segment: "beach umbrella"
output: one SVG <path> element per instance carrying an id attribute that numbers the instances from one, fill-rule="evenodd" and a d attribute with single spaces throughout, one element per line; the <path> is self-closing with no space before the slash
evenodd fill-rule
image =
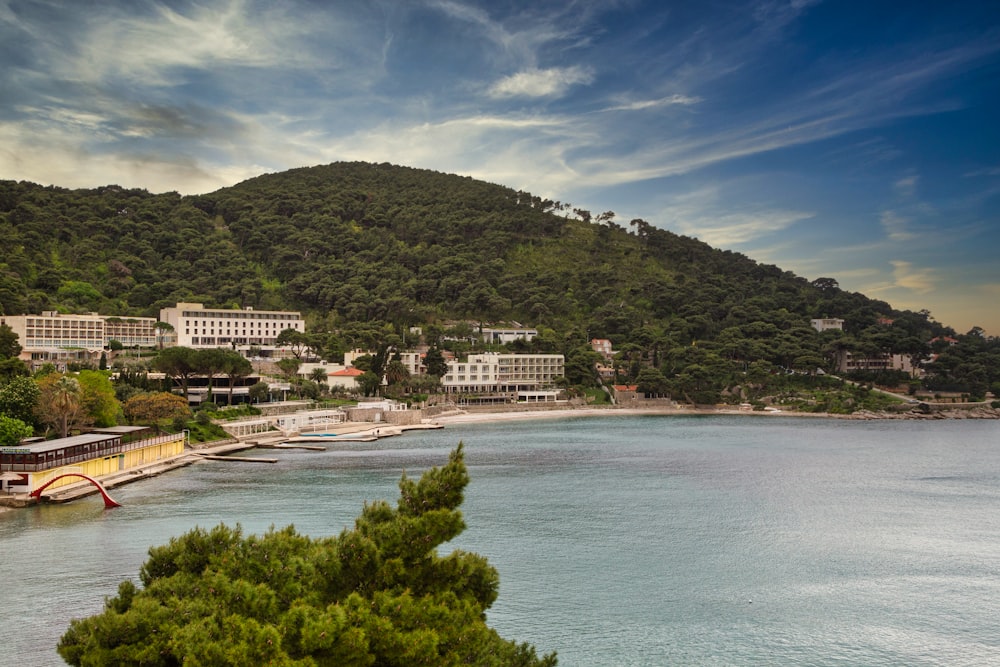
<path id="1" fill-rule="evenodd" d="M 0 474 L 0 485 L 4 482 L 17 481 L 21 480 L 21 475 L 17 473 L 10 471 L 5 471 Z M 7 488 L 9 494 L 10 491 L 10 487 L 8 483 Z"/>

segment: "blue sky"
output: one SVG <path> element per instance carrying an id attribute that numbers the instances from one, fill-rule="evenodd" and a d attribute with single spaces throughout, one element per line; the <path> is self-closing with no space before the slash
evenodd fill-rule
<path id="1" fill-rule="evenodd" d="M 75 2 L 0 0 L 0 177 L 75 188 L 112 184 L 188 194 L 207 192 L 263 173 L 342 160 L 386 162 L 472 176 L 597 212 L 614 211 L 619 225 L 637 218 L 812 278 L 833 276 L 846 288 L 908 309 L 923 310 L 962 333 L 977 325 L 1000 336 L 1000 4 L 993 2 L 857 2 L 805 0 L 726 2 L 595 0 L 548 2 L 438 0 L 257 2 L 250 0 Z"/>

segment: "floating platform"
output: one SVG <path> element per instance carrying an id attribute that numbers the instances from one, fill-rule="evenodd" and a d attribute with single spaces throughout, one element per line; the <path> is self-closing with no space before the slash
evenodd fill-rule
<path id="1" fill-rule="evenodd" d="M 257 463 L 277 463 L 279 459 L 246 457 L 231 456 L 215 455 L 201 455 L 201 458 L 208 460 L 225 461 L 233 461 Z"/>

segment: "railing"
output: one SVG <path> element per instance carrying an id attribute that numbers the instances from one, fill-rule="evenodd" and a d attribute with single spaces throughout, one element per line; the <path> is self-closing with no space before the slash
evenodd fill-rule
<path id="1" fill-rule="evenodd" d="M 165 443 L 186 440 L 186 432 L 172 434 L 165 434 L 114 446 L 106 449 L 95 450 L 48 460 L 43 463 L 30 464 L 26 463 L 16 463 L 4 464 L 3 469 L 15 472 L 36 472 L 58 468 L 75 463 L 115 456 L 134 450 Z"/>

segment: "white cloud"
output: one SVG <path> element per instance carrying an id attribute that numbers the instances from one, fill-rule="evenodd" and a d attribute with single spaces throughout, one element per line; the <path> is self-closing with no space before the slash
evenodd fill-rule
<path id="1" fill-rule="evenodd" d="M 566 68 L 534 69 L 522 71 L 497 81 L 489 88 L 488 95 L 493 98 L 530 97 L 556 97 L 564 95 L 569 88 L 578 84 L 590 84 L 594 78 L 594 72 L 588 68 L 575 66 Z"/>
<path id="2" fill-rule="evenodd" d="M 677 105 L 684 106 L 689 106 L 696 105 L 704 100 L 700 97 L 675 94 L 670 96 L 651 100 L 641 100 L 622 103 L 603 110 L 606 111 L 636 111 L 654 108 L 659 108 Z"/>
<path id="3" fill-rule="evenodd" d="M 896 193 L 901 196 L 907 198 L 911 198 L 915 196 L 917 187 L 919 180 L 919 176 L 915 175 L 911 175 L 899 179 L 892 185 Z"/>
<path id="4" fill-rule="evenodd" d="M 785 230 L 799 222 L 813 217 L 814 213 L 779 209 L 742 203 L 735 206 L 731 205 L 732 194 L 723 194 L 723 185 L 712 185 L 695 190 L 673 198 L 661 211 L 656 219 L 669 223 L 671 227 L 685 234 L 693 236 L 715 247 L 722 248 L 733 248 Z M 724 205 L 719 203 L 724 199 L 728 202 Z"/>
<path id="5" fill-rule="evenodd" d="M 889 239 L 896 241 L 908 240 L 913 238 L 913 233 L 909 232 L 907 226 L 910 220 L 902 216 L 891 210 L 886 210 L 881 213 L 880 218 L 880 223 Z"/>
<path id="6" fill-rule="evenodd" d="M 921 293 L 927 293 L 934 290 L 937 282 L 935 270 L 930 268 L 916 268 L 909 261 L 894 260 L 890 262 L 893 268 L 894 286 Z"/>

